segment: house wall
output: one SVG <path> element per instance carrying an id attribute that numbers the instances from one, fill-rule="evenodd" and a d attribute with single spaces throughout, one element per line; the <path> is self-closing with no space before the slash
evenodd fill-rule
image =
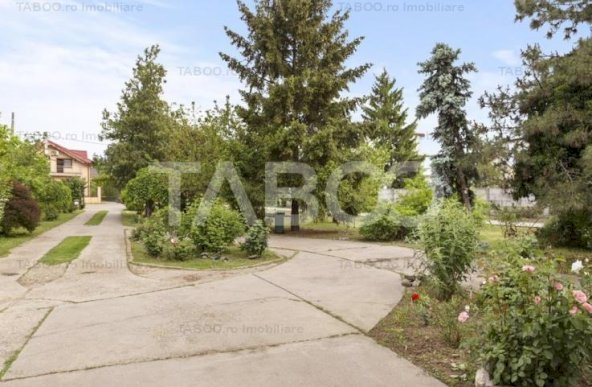
<path id="1" fill-rule="evenodd" d="M 50 167 L 50 173 L 52 177 L 60 179 L 66 179 L 72 177 L 80 177 L 86 182 L 85 195 L 87 198 L 90 194 L 90 166 L 83 164 L 67 155 L 63 154 L 57 150 L 50 146 L 48 148 Z M 57 173 L 57 159 L 72 159 L 72 168 L 65 168 L 63 173 Z"/>

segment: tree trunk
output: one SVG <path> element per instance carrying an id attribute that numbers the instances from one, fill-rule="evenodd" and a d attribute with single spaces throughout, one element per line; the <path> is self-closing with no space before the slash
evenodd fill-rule
<path id="1" fill-rule="evenodd" d="M 464 205 L 467 209 L 469 211 L 471 211 L 472 207 L 471 200 L 469 192 L 469 188 L 467 184 L 465 176 L 461 169 L 459 167 L 458 172 L 458 180 L 459 190 L 461 195 L 461 199 Z"/>
<path id="2" fill-rule="evenodd" d="M 291 231 L 293 231 L 297 232 L 300 230 L 299 213 L 299 205 L 298 200 L 294 199 L 292 199 L 291 204 Z"/>
<path id="3" fill-rule="evenodd" d="M 150 200 L 146 203 L 145 208 L 145 217 L 147 218 L 151 217 L 152 214 L 154 209 L 154 204 L 152 200 Z"/>

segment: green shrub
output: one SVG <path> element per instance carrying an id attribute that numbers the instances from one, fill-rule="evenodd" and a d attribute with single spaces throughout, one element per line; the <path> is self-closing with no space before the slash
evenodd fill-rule
<path id="1" fill-rule="evenodd" d="M 492 207 L 490 203 L 480 198 L 475 198 L 474 201 L 472 211 L 472 215 L 475 220 L 477 224 L 481 225 L 489 218 Z"/>
<path id="2" fill-rule="evenodd" d="M 581 248 L 592 249 L 592 212 L 584 211 L 566 212 L 550 218 L 542 229 L 538 230 L 537 236 L 541 242 L 554 246 L 561 247 L 577 247 Z"/>
<path id="3" fill-rule="evenodd" d="M 228 246 L 233 243 L 235 239 L 244 234 L 245 228 L 245 224 L 241 214 L 233 210 L 223 203 L 217 202 L 212 205 L 212 207 L 206 219 L 198 224 L 193 224 L 190 232 L 190 236 L 199 251 L 215 253 L 220 253 Z"/>
<path id="4" fill-rule="evenodd" d="M 163 239 L 162 245 L 162 255 L 165 259 L 174 260 L 179 260 L 183 261 L 188 260 L 196 256 L 196 250 L 192 240 L 188 238 L 178 238 L 171 236 L 167 236 L 169 237 Z"/>
<path id="5" fill-rule="evenodd" d="M 433 200 L 433 191 L 423 174 L 418 174 L 417 176 L 411 179 L 406 179 L 404 186 L 406 193 L 401 196 L 397 201 L 395 205 L 395 210 L 399 213 L 405 216 L 415 216 L 423 214 L 426 212 Z"/>
<path id="6" fill-rule="evenodd" d="M 86 183 L 83 179 L 77 177 L 75 178 L 71 178 L 64 180 L 64 184 L 70 189 L 71 195 L 73 201 L 78 201 L 81 209 L 85 209 L 84 194 Z"/>
<path id="7" fill-rule="evenodd" d="M 564 387 L 577 385 L 585 369 L 590 367 L 592 356 L 592 306 L 583 299 L 586 295 L 576 286 L 566 283 L 558 273 L 554 262 L 544 259 L 527 261 L 511 253 L 504 259 L 500 259 L 497 269 L 483 288 L 479 301 L 485 312 L 484 336 L 478 348 L 482 362 L 491 375 L 495 384 L 519 386 L 545 386 Z"/>
<path id="8" fill-rule="evenodd" d="M 166 234 L 164 232 L 160 232 L 156 230 L 152 230 L 152 231 L 143 235 L 142 240 L 144 246 L 149 255 L 156 257 L 160 256 L 163 252 L 164 247 L 166 238 Z"/>
<path id="9" fill-rule="evenodd" d="M 61 181 L 51 180 L 44 185 L 42 190 L 38 194 L 39 203 L 43 212 L 44 216 L 46 220 L 53 220 L 57 219 L 60 213 L 70 212 L 73 208 L 73 203 L 71 191 L 68 186 Z"/>
<path id="10" fill-rule="evenodd" d="M 52 221 L 58 219 L 59 215 L 59 213 L 55 207 L 56 206 L 42 206 L 44 207 L 43 211 L 44 217 L 44 219 L 48 221 Z"/>
<path id="11" fill-rule="evenodd" d="M 452 198 L 439 203 L 431 207 L 421 221 L 418 228 L 418 236 L 424 248 L 427 260 L 427 269 L 437 289 L 438 298 L 447 300 L 453 295 L 470 270 L 473 259 L 478 247 L 478 233 L 475 219 L 456 199 Z"/>
<path id="12" fill-rule="evenodd" d="M 151 256 L 159 256 L 162 254 L 167 234 L 169 234 L 173 231 L 169 225 L 169 209 L 165 208 L 158 211 L 150 218 L 144 220 L 136 229 L 132 235 L 133 239 L 139 240 L 143 243 L 146 250 Z"/>
<path id="13" fill-rule="evenodd" d="M 250 227 L 246 235 L 245 240 L 243 244 L 241 244 L 241 249 L 247 252 L 251 256 L 260 257 L 264 252 L 267 248 L 268 242 L 269 231 L 263 221 L 259 220 Z"/>
<path id="14" fill-rule="evenodd" d="M 403 216 L 399 214 L 393 205 L 388 205 L 378 211 L 378 215 L 366 221 L 360 229 L 360 234 L 365 240 L 374 241 L 387 241 L 402 240 L 414 231 L 416 224 L 412 218 Z"/>
<path id="15" fill-rule="evenodd" d="M 41 216 L 41 211 L 37 202 L 33 199 L 31 191 L 28 187 L 18 182 L 13 182 L 12 186 L 11 197 L 6 203 L 4 210 L 4 215 L 2 221 L 2 232 L 9 235 L 13 229 L 21 227 L 32 233 L 39 224 Z"/>

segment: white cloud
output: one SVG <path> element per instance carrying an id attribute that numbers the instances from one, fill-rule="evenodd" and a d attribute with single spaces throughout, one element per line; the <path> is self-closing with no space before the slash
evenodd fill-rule
<path id="1" fill-rule="evenodd" d="M 521 63 L 520 53 L 514 50 L 505 49 L 495 51 L 492 55 L 497 59 L 507 66 L 520 66 L 522 62 Z"/>
<path id="2" fill-rule="evenodd" d="M 146 30 L 135 20 L 133 15 L 109 12 L 31 12 L 19 11 L 14 1 L 0 0 L 0 5 L 3 9 L 2 35 L 11 38 L 2 40 L 0 62 L 0 121 L 9 124 L 11 111 L 16 113 L 16 132 L 26 133 L 37 131 L 45 131 L 54 134 L 54 138 L 68 147 L 86 149 L 93 153 L 102 153 L 107 146 L 98 142 L 102 109 L 113 110 L 126 81 L 131 77 L 136 58 L 148 46 L 158 43 L 162 50 L 160 60 L 169 71 L 168 82 L 165 86 L 165 97 L 172 102 L 189 103 L 193 101 L 203 108 L 210 107 L 213 99 L 223 100 L 225 95 L 238 87 L 238 78 L 231 76 L 181 76 L 176 66 L 199 66 L 203 68 L 223 65 L 204 62 L 169 40 L 156 30 Z M 151 0 L 146 2 L 150 6 L 168 6 L 163 1 Z"/>

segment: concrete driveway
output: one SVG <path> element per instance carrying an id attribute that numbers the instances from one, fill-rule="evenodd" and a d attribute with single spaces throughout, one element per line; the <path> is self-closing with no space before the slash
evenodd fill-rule
<path id="1" fill-rule="evenodd" d="M 115 204 L 90 206 L 85 213 L 71 221 L 14 250 L 11 255 L 0 260 L 0 364 L 6 364 L 1 386 L 238 386 L 443 386 L 440 382 L 426 375 L 422 370 L 377 344 L 365 334 L 396 305 L 402 294 L 400 275 L 413 252 L 408 249 L 355 242 L 283 237 L 273 237 L 270 244 L 278 253 L 293 257 L 287 262 L 277 266 L 224 273 L 189 273 L 185 271 L 153 269 L 132 273 L 126 264 L 126 248 L 120 214 L 123 207 Z M 80 258 L 68 266 L 61 277 L 37 284 L 18 280 L 37 268 L 36 261 L 48 250 L 68 235 L 92 235 L 93 239 Z M 100 209 L 110 212 L 101 226 L 83 226 L 84 222 Z"/>

